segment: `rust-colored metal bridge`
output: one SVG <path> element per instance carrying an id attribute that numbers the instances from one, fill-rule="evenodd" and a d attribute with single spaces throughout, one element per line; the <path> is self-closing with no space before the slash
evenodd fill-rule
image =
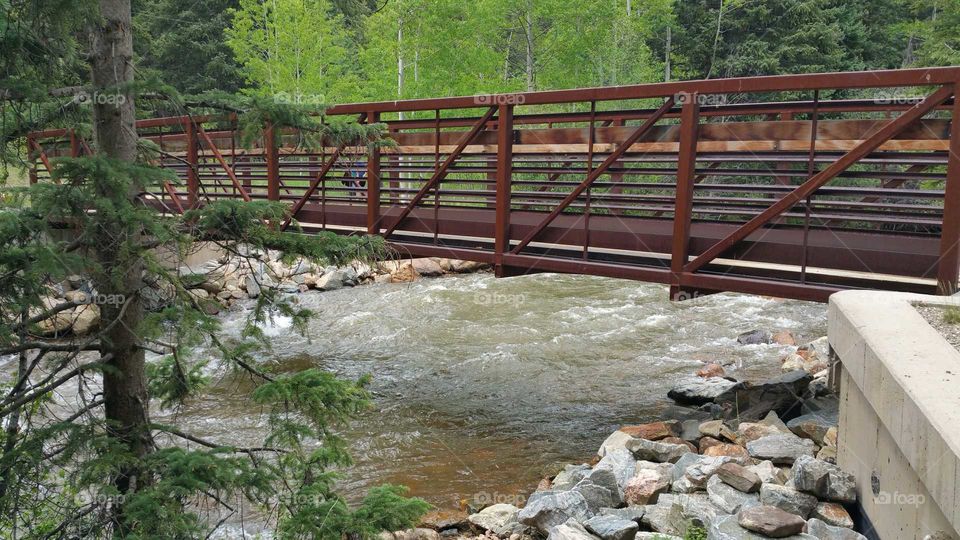
<path id="1" fill-rule="evenodd" d="M 868 288 L 947 293 L 956 292 L 960 270 L 960 124 L 960 68 L 930 69 L 799 75 L 681 82 L 601 88 L 341 105 L 328 110 L 329 116 L 385 123 L 396 145 L 375 149 L 331 145 L 311 150 L 301 145 L 301 134 L 287 129 L 276 138 L 269 124 L 258 148 L 240 148 L 235 117 L 178 117 L 141 120 L 137 131 L 163 149 L 160 165 L 174 170 L 183 181 L 151 194 L 155 204 L 175 213 L 216 198 L 289 200 L 293 217 L 308 231 L 381 234 L 405 254 L 462 258 L 493 263 L 499 276 L 545 271 L 590 274 L 668 284 L 675 300 L 724 290 L 821 301 L 842 288 Z M 28 139 L 34 157 L 33 182 L 47 177 L 52 156 L 89 153 L 89 145 L 64 129 L 34 133 Z"/>

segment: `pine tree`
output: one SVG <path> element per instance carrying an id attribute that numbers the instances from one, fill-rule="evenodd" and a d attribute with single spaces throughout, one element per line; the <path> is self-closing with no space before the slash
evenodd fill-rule
<path id="1" fill-rule="evenodd" d="M 287 218 L 287 205 L 274 202 L 218 201 L 191 209 L 181 216 L 162 215 L 147 202 L 146 192 L 173 177 L 152 165 L 158 148 L 138 139 L 134 123 L 137 103 L 161 98 L 168 107 L 182 102 L 173 88 L 147 86 L 134 80 L 133 30 L 129 0 L 101 0 L 97 3 L 0 2 L 0 39 L 14 54 L 4 56 L 2 80 L 4 164 L 23 158 L 23 137 L 30 129 L 58 125 L 92 134 L 92 155 L 54 160 L 51 181 L 8 191 L 0 211 L 0 357 L 16 357 L 16 369 L 0 395 L 0 531 L 17 538 L 200 538 L 221 524 L 200 514 L 198 508 L 212 505 L 229 515 L 229 500 L 240 498 L 260 507 L 282 538 L 371 537 L 385 528 L 410 527 L 426 509 L 424 501 L 402 497 L 402 488 L 386 486 L 372 491 L 358 508 L 352 508 L 333 490 L 334 468 L 350 464 L 345 444 L 333 429 L 368 406 L 367 377 L 348 382 L 315 368 L 292 374 L 274 374 L 255 358 L 270 343 L 260 328 L 272 315 L 289 315 L 301 331 L 311 314 L 265 283 L 240 337 L 227 340 L 202 300 L 190 291 L 202 276 L 182 275 L 167 262 L 187 256 L 200 242 L 211 244 L 252 266 L 271 249 L 287 258 L 338 264 L 384 256 L 382 240 L 284 233 L 276 225 Z M 196 436 L 179 426 L 151 421 L 151 401 L 170 407 L 204 391 L 206 382 L 199 367 L 207 360 L 220 362 L 247 375 L 253 383 L 250 402 L 268 415 L 268 434 L 244 448 L 228 447 Z M 223 98 L 250 136 L 264 136 L 259 130 L 267 119 L 276 127 L 298 128 L 321 139 L 380 145 L 384 127 L 322 123 L 322 110 L 244 97 Z M 63 318 L 94 307 L 100 310 L 100 327 L 89 335 L 48 336 Z M 74 273 L 89 276 L 93 289 L 63 301 L 52 300 L 51 289 Z M 202 359 L 197 353 L 202 343 L 214 347 L 218 358 Z M 158 290 L 165 300 L 154 312 L 145 309 Z M 161 354 L 157 362 L 145 362 L 147 350 Z M 62 403 L 54 397 L 65 392 L 77 398 Z M 56 229 L 65 223 L 72 232 L 67 239 Z M 49 62 L 49 53 L 57 51 L 63 62 Z M 112 99 L 78 100 L 80 96 L 107 96 Z"/>

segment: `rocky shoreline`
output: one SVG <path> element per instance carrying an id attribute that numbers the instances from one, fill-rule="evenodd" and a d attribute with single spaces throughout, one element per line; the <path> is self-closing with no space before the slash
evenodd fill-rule
<path id="1" fill-rule="evenodd" d="M 218 314 L 221 310 L 242 309 L 240 302 L 258 297 L 263 289 L 269 287 L 288 295 L 316 291 L 323 292 L 376 283 L 412 282 L 422 277 L 438 277 L 450 274 L 466 274 L 487 270 L 490 265 L 469 261 L 440 258 L 420 258 L 383 261 L 370 264 L 358 261 L 348 265 L 321 267 L 303 259 L 284 263 L 277 252 L 268 252 L 253 258 L 223 256 L 195 266 L 182 266 L 177 270 L 181 276 L 190 276 L 196 279 L 195 284 L 187 291 L 209 315 Z M 35 327 L 37 334 L 49 338 L 89 335 L 100 326 L 100 304 L 123 300 L 103 297 L 85 276 L 71 275 L 61 281 L 49 284 L 43 303 L 47 310 L 68 302 L 76 305 L 38 322 Z M 157 311 L 170 304 L 177 293 L 173 285 L 151 276 L 145 276 L 146 287 L 141 292 L 147 311 Z"/>
<path id="2" fill-rule="evenodd" d="M 762 382 L 739 381 L 726 377 L 722 366 L 711 364 L 677 383 L 667 394 L 677 404 L 668 409 L 660 421 L 622 427 L 604 440 L 591 463 L 569 464 L 552 477 L 543 479 L 521 507 L 504 503 L 428 513 L 418 529 L 382 534 L 383 540 L 434 540 L 444 537 L 484 537 L 517 540 L 544 538 L 551 540 L 636 540 L 661 539 L 757 540 L 767 538 L 786 538 L 794 540 L 856 540 L 866 538 L 854 530 L 855 480 L 836 465 L 838 402 L 828 383 L 828 348 L 825 337 L 798 347 L 788 331 L 774 334 L 760 331 L 739 335 L 740 344 L 775 343 L 796 347 L 780 361 L 784 375 Z"/>

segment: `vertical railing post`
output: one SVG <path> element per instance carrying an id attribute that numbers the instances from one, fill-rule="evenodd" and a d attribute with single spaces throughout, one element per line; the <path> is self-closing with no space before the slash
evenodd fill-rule
<path id="1" fill-rule="evenodd" d="M 367 232 L 371 235 L 379 234 L 380 230 L 379 224 L 380 220 L 381 152 L 379 147 L 373 146 L 368 149 L 366 177 L 367 193 Z M 366 123 L 371 124 L 378 123 L 380 119 L 380 113 L 376 111 L 370 111 L 366 117 Z"/>
<path id="2" fill-rule="evenodd" d="M 674 300 L 679 300 L 685 297 L 680 283 L 684 267 L 688 261 L 693 202 L 694 182 L 696 170 L 697 145 L 699 129 L 699 95 L 695 93 L 683 95 L 680 129 L 680 137 L 676 183 L 672 246 L 670 298 Z"/>
<path id="3" fill-rule="evenodd" d="M 76 134 L 75 130 L 71 129 L 69 133 L 70 137 L 71 157 L 76 158 L 80 156 L 80 146 L 79 139 Z"/>
<path id="4" fill-rule="evenodd" d="M 267 184 L 267 200 L 276 201 L 280 200 L 279 152 L 277 137 L 273 123 L 268 121 L 264 129 L 263 133 L 265 152 Z"/>
<path id="5" fill-rule="evenodd" d="M 495 243 L 494 247 L 495 269 L 496 275 L 501 278 L 504 274 L 503 255 L 510 250 L 510 229 L 511 195 L 513 148 L 513 105 L 500 103 L 498 112 L 497 133 L 496 199 L 495 218 Z"/>
<path id="6" fill-rule="evenodd" d="M 29 181 L 30 185 L 34 185 L 38 182 L 37 165 L 36 167 L 37 154 L 35 150 L 36 140 L 33 135 L 27 135 L 27 157 Z"/>
<path id="7" fill-rule="evenodd" d="M 949 153 L 945 187 L 943 216 L 937 277 L 938 284 L 937 293 L 943 295 L 950 295 L 958 292 L 958 275 L 960 275 L 960 81 L 954 85 L 954 99 L 949 146 Z"/>
<path id="8" fill-rule="evenodd" d="M 185 124 L 183 124 L 186 136 L 187 183 L 188 199 L 188 206 L 191 208 L 196 208 L 199 200 L 199 164 L 198 149 L 197 130 L 192 118 L 187 118 Z"/>

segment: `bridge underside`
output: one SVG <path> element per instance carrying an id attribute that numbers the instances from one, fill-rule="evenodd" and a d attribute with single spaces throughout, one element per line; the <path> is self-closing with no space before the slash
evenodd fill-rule
<path id="1" fill-rule="evenodd" d="M 148 202 L 170 213 L 222 198 L 265 199 L 290 202 L 292 218 L 306 231 L 382 234 L 403 254 L 471 259 L 494 264 L 500 276 L 546 271 L 600 275 L 668 284 L 676 300 L 725 290 L 820 301 L 839 289 L 860 288 L 948 293 L 956 291 L 960 264 L 960 128 L 956 121 L 959 68 L 934 69 L 697 81 L 624 87 L 337 106 L 328 115 L 386 124 L 392 145 L 375 148 L 325 144 L 307 150 L 300 132 L 266 126 L 260 146 L 240 149 L 236 117 L 174 117 L 140 121 L 139 132 L 162 149 L 160 165 L 175 171 L 183 183 L 157 187 Z M 65 130 L 31 134 L 35 182 L 46 179 L 51 157 L 88 153 L 90 145 Z M 842 94 L 860 99 L 824 99 Z"/>

